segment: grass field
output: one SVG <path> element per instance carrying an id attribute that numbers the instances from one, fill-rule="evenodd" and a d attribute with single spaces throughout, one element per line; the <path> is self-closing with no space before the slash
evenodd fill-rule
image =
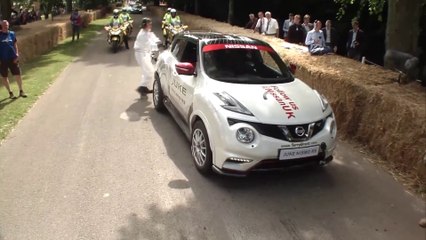
<path id="1" fill-rule="evenodd" d="M 107 24 L 108 19 L 101 19 L 92 22 L 89 26 L 82 31 L 80 37 L 79 41 L 73 42 L 68 38 L 62 42 L 50 52 L 24 64 L 21 66 L 23 75 L 23 85 L 24 91 L 28 94 L 28 98 L 9 99 L 9 95 L 4 87 L 0 87 L 0 144 L 6 137 L 14 127 L 27 112 L 50 85 L 68 65 L 74 59 L 80 55 L 85 48 L 87 44 L 105 24 Z M 16 97 L 19 93 L 16 83 L 12 82 L 10 86 Z M 13 82 L 13 76 L 9 79 Z"/>

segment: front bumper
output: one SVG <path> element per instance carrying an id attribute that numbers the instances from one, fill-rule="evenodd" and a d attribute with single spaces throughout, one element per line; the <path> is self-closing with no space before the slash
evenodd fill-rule
<path id="1" fill-rule="evenodd" d="M 276 170 L 296 166 L 311 164 L 315 164 L 324 165 L 331 161 L 333 152 L 336 146 L 336 130 L 331 130 L 333 123 L 335 127 L 334 117 L 330 116 L 326 121 L 323 129 L 307 141 L 299 142 L 291 142 L 267 136 L 261 134 L 252 126 L 248 123 L 238 123 L 221 130 L 220 136 L 214 149 L 214 170 L 219 173 L 228 175 L 241 176 L 247 175 L 250 171 Z M 319 146 L 319 150 L 318 155 L 288 160 L 279 160 L 279 151 L 282 149 L 296 149 L 310 147 Z M 242 127 L 246 127 L 252 129 L 255 133 L 255 140 L 249 144 L 243 144 L 235 138 L 237 130 Z"/>

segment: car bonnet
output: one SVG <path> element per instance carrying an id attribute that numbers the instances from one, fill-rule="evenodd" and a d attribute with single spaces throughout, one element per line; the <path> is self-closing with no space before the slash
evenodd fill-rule
<path id="1" fill-rule="evenodd" d="M 331 109 L 327 109 L 325 113 L 322 109 L 321 102 L 317 95 L 308 85 L 297 79 L 291 83 L 265 85 L 224 83 L 220 83 L 213 89 L 224 89 L 216 92 L 226 92 L 241 103 L 244 106 L 262 123 L 273 124 L 296 124 L 307 123 L 319 120 L 331 113 Z"/>

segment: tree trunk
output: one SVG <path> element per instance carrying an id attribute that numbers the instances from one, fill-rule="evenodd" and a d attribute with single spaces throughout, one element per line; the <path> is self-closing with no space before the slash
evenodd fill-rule
<path id="1" fill-rule="evenodd" d="M 200 15 L 200 0 L 195 0 L 194 3 L 194 11 L 195 15 Z"/>
<path id="2" fill-rule="evenodd" d="M 66 0 L 66 7 L 67 13 L 71 13 L 72 11 L 72 6 L 73 8 L 72 4 L 72 0 Z"/>
<path id="3" fill-rule="evenodd" d="M 388 12 L 386 34 L 385 38 L 386 46 L 386 50 L 391 49 L 400 51 L 408 53 L 414 55 L 417 53 L 418 43 L 418 39 L 420 31 L 419 26 L 421 14 L 422 5 L 424 4 L 424 0 L 388 0 Z M 385 61 L 385 67 L 387 64 Z"/>
<path id="4" fill-rule="evenodd" d="M 11 14 L 12 3 L 11 0 L 2 0 L 0 1 L 1 7 L 1 11 L 2 19 L 5 20 L 10 20 Z"/>
<path id="5" fill-rule="evenodd" d="M 229 0 L 228 15 L 228 23 L 231 24 L 233 23 L 234 13 L 234 7 L 235 3 L 234 5 L 235 1 L 233 0 Z"/>

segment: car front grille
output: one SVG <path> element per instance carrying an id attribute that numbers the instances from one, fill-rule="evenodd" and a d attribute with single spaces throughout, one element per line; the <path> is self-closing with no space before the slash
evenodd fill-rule
<path id="1" fill-rule="evenodd" d="M 324 128 L 325 122 L 328 117 L 318 121 L 305 124 L 289 125 L 278 125 L 257 123 L 244 121 L 228 118 L 228 124 L 231 126 L 237 123 L 245 123 L 250 125 L 256 129 L 260 134 L 273 138 L 279 139 L 291 142 L 296 142 L 307 141 L 318 133 Z"/>

